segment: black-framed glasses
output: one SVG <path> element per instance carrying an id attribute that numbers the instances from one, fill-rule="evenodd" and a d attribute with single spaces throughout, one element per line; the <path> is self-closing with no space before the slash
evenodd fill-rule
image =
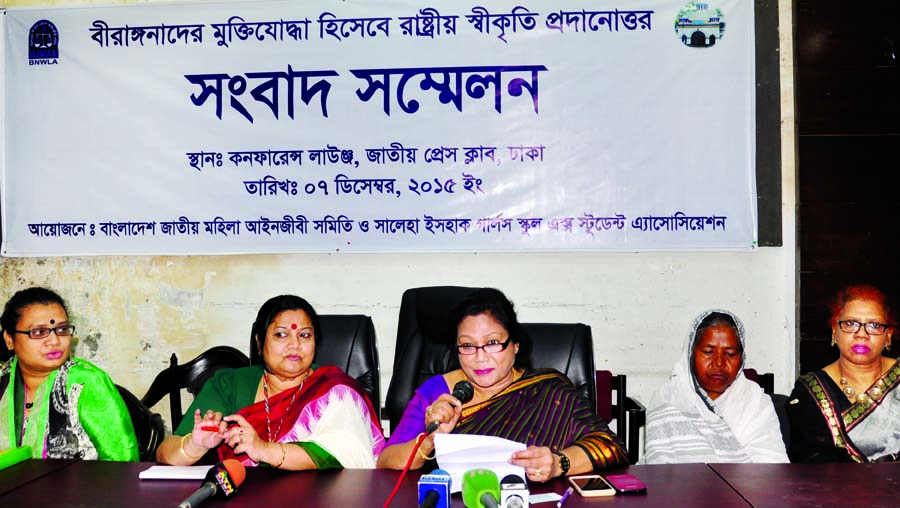
<path id="1" fill-rule="evenodd" d="M 864 326 L 866 331 L 870 335 L 883 335 L 890 326 L 891 325 L 875 322 L 870 322 L 864 323 L 853 320 L 845 320 L 841 321 L 838 321 L 839 326 L 842 331 L 846 333 L 854 333 L 858 332 L 861 326 Z"/>
<path id="2" fill-rule="evenodd" d="M 503 351 L 507 349 L 511 342 L 511 336 L 504 342 L 500 343 L 498 342 L 486 344 L 481 346 L 467 345 L 462 345 L 456 346 L 460 355 L 472 355 L 476 354 L 478 350 L 482 350 L 486 353 L 491 354 L 495 354 Z"/>
<path id="3" fill-rule="evenodd" d="M 75 329 L 75 325 L 64 325 L 51 328 L 44 327 L 34 328 L 26 331 L 14 330 L 17 334 L 27 335 L 32 339 L 43 339 L 49 336 L 51 332 L 55 333 L 58 337 L 65 337 L 73 335 Z"/>

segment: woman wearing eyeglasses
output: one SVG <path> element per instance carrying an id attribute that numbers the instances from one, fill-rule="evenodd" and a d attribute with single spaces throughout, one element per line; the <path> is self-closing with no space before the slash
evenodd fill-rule
<path id="1" fill-rule="evenodd" d="M 6 304 L 0 322 L 6 347 L 16 355 L 0 367 L 0 451 L 30 445 L 34 458 L 73 458 L 127 461 L 136 461 L 138 456 L 137 444 L 129 414 L 115 386 L 106 373 L 87 361 L 70 357 L 71 340 L 75 327 L 70 324 L 65 304 L 60 296 L 47 289 L 35 287 L 17 292 Z"/>
<path id="2" fill-rule="evenodd" d="M 518 323 L 512 303 L 497 289 L 479 289 L 460 302 L 450 311 L 450 325 L 456 330 L 458 358 L 461 368 L 429 379 L 416 391 L 378 461 L 378 467 L 402 469 L 428 424 L 439 424 L 435 433 L 458 433 L 496 436 L 526 444 L 528 449 L 512 454 L 510 463 L 524 467 L 530 481 L 545 482 L 555 477 L 628 464 L 625 450 L 603 420 L 593 414 L 586 400 L 576 392 L 570 381 L 555 369 L 531 369 L 531 342 Z M 433 434 L 425 437 L 410 467 L 419 468 L 434 457 Z M 475 390 L 471 400 L 463 404 L 451 394 L 451 387 L 467 379 Z"/>
<path id="3" fill-rule="evenodd" d="M 839 359 L 821 370 L 801 376 L 797 381 L 786 408 L 791 424 L 791 438 L 788 453 L 792 462 L 878 462 L 894 461 L 900 451 L 900 390 L 895 390 L 900 382 L 900 366 L 895 359 L 883 356 L 883 352 L 890 349 L 895 319 L 884 294 L 876 288 L 865 285 L 855 285 L 846 288 L 838 294 L 831 308 L 832 342 L 840 351 Z"/>

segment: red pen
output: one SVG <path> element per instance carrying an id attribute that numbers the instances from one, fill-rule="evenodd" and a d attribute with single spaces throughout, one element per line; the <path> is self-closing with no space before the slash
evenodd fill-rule
<path id="1" fill-rule="evenodd" d="M 217 426 L 201 426 L 200 430 L 203 431 L 217 432 L 219 431 L 219 427 Z"/>

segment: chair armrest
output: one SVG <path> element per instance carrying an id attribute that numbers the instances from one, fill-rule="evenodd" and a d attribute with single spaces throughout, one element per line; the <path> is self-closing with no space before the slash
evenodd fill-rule
<path id="1" fill-rule="evenodd" d="M 629 462 L 633 464 L 637 463 L 640 455 L 640 428 L 646 424 L 646 407 L 638 401 L 630 397 L 626 397 L 625 405 L 627 416 L 627 447 Z"/>

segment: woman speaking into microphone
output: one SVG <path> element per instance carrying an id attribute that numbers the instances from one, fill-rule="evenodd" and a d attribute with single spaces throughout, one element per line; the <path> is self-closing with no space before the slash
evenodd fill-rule
<path id="1" fill-rule="evenodd" d="M 531 362 L 532 343 L 518 322 L 513 305 L 500 290 L 485 288 L 474 292 L 455 305 L 449 313 L 449 323 L 456 331 L 456 347 L 461 368 L 427 380 L 415 393 L 377 462 L 379 468 L 403 469 L 420 436 L 429 425 L 438 424 L 435 433 L 457 433 L 495 436 L 527 444 L 527 449 L 512 454 L 510 463 L 525 468 L 529 480 L 543 482 L 561 476 L 628 464 L 625 450 L 603 420 L 593 414 L 587 402 L 564 375 L 553 369 L 532 369 Z M 420 468 L 433 457 L 434 441 L 431 433 L 422 442 L 410 468 Z M 474 393 L 470 401 L 462 402 L 451 393 L 451 388 L 466 380 L 471 383 Z"/>

